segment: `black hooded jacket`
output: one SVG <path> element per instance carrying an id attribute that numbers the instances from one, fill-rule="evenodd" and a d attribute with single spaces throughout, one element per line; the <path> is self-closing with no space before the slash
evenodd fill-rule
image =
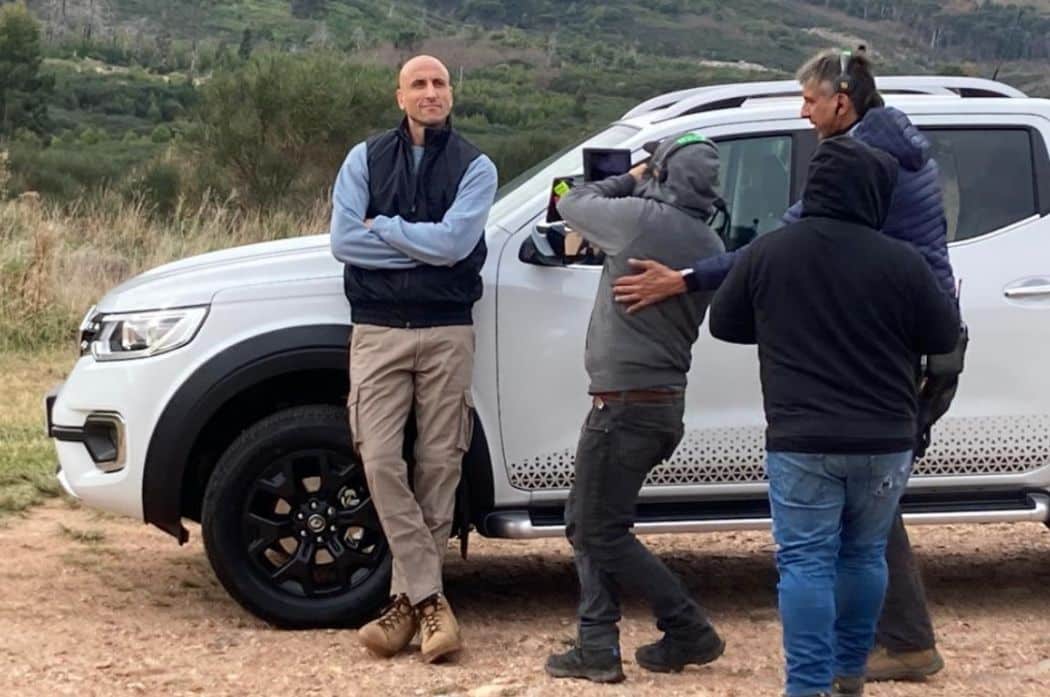
<path id="1" fill-rule="evenodd" d="M 813 156 L 803 200 L 804 218 L 749 244 L 713 300 L 709 328 L 715 337 L 735 343 L 758 344 L 769 450 L 829 454 L 854 453 L 876 454 L 909 450 L 914 446 L 916 426 L 916 380 L 920 355 L 948 352 L 955 346 L 959 332 L 959 315 L 953 300 L 943 292 L 928 265 L 912 246 L 878 233 L 885 220 L 897 175 L 897 162 L 890 156 L 845 136 L 824 141 Z"/>

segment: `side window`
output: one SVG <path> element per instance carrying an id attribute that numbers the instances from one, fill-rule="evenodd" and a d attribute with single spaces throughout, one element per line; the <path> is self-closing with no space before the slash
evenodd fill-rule
<path id="1" fill-rule="evenodd" d="M 949 242 L 970 239 L 999 229 L 1037 213 L 1031 138 L 1027 129 L 934 129 L 922 129 L 932 145 L 931 154 L 938 164 L 948 227 L 947 236 Z"/>
<path id="2" fill-rule="evenodd" d="M 774 135 L 722 140 L 718 141 L 720 157 L 720 194 L 728 207 L 731 223 L 726 242 L 727 249 L 733 250 L 742 247 L 756 237 L 781 226 L 781 219 L 790 203 L 792 152 L 792 139 L 790 135 Z"/>

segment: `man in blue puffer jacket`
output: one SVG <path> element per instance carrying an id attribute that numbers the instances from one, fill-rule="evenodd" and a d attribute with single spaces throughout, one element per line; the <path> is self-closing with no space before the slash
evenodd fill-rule
<path id="1" fill-rule="evenodd" d="M 868 145 L 893 155 L 899 163 L 898 180 L 882 232 L 888 236 L 914 245 L 923 256 L 946 292 L 955 295 L 955 282 L 947 250 L 946 225 L 937 162 L 929 157 L 930 143 L 910 121 L 904 113 L 892 107 L 869 108 L 864 115 L 848 132 L 855 138 Z M 798 201 L 786 212 L 783 219 L 786 224 L 797 222 L 802 216 L 802 202 Z M 717 271 L 705 269 L 699 270 L 708 282 L 712 282 Z"/>
<path id="2" fill-rule="evenodd" d="M 930 143 L 900 110 L 885 106 L 875 86 L 869 63 L 862 48 L 858 53 L 827 51 L 817 55 L 798 71 L 797 77 L 803 88 L 802 117 L 809 119 L 822 139 L 846 133 L 868 145 L 893 155 L 901 166 L 882 233 L 915 246 L 927 262 L 946 294 L 955 295 L 955 282 L 948 255 L 945 218 L 937 163 L 929 156 Z M 943 669 L 943 659 L 937 651 L 923 585 L 899 511 L 887 545 L 889 583 L 877 635 L 877 647 L 871 654 L 867 669 L 867 680 L 920 680 Z M 615 298 L 633 312 L 680 293 L 716 290 L 732 268 L 737 250 L 702 259 L 679 271 L 650 260 L 631 260 L 632 266 L 640 273 L 619 278 L 614 287 Z M 801 200 L 784 213 L 784 223 L 794 223 L 804 216 Z M 924 448 L 920 442 L 916 455 Z"/>

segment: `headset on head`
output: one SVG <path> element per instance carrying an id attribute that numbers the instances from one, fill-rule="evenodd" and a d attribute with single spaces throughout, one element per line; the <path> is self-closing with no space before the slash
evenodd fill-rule
<path id="1" fill-rule="evenodd" d="M 851 50 L 842 50 L 840 53 L 840 73 L 835 82 L 836 92 L 852 96 L 855 89 L 855 80 L 853 75 L 850 70 L 850 65 L 854 57 L 854 52 Z M 865 55 L 867 48 L 865 44 L 861 44 L 857 46 L 856 53 L 860 55 Z"/>
<path id="2" fill-rule="evenodd" d="M 849 71 L 849 65 L 854 54 L 849 50 L 843 50 L 840 54 L 840 73 L 835 82 L 836 92 L 849 95 L 853 92 L 853 78 Z"/>
<path id="3" fill-rule="evenodd" d="M 668 176 L 668 168 L 664 165 L 671 157 L 675 153 L 685 147 L 708 142 L 707 136 L 694 132 L 689 132 L 676 138 L 673 145 L 664 153 L 659 164 L 656 178 L 658 182 L 664 183 Z"/>

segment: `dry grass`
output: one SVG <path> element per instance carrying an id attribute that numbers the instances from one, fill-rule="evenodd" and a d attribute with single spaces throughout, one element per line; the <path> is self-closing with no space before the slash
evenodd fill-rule
<path id="1" fill-rule="evenodd" d="M 44 349 L 31 352 L 0 352 L 0 459 L 0 514 L 18 512 L 47 497 L 57 495 L 60 489 L 54 474 L 56 461 L 54 448 L 44 433 L 42 398 L 48 388 L 62 379 L 76 359 L 71 345 L 62 350 Z"/>
<path id="2" fill-rule="evenodd" d="M 85 544 L 98 544 L 106 541 L 106 535 L 103 530 L 94 528 L 82 529 L 68 527 L 64 524 L 58 523 L 58 532 L 72 540 Z"/>
<path id="3" fill-rule="evenodd" d="M 55 451 L 43 432 L 42 398 L 48 387 L 61 380 L 76 360 L 75 333 L 83 313 L 113 286 L 145 270 L 184 257 L 238 245 L 324 231 L 328 223 L 328 204 L 320 202 L 306 213 L 297 214 L 284 211 L 248 212 L 228 203 L 208 203 L 195 208 L 181 207 L 171 218 L 160 218 L 142 205 L 110 193 L 63 208 L 30 198 L 0 203 L 0 514 L 18 512 L 60 491 L 54 476 Z"/>
<path id="4" fill-rule="evenodd" d="M 142 203 L 126 200 L 115 194 L 105 194 L 64 207 L 29 198 L 0 204 L 0 351 L 40 347 L 64 340 L 72 341 L 76 326 L 84 311 L 113 286 L 147 269 L 188 256 L 253 242 L 321 232 L 328 228 L 328 205 L 322 201 L 303 213 L 277 211 L 246 211 L 227 202 L 210 201 L 193 208 L 180 205 L 170 218 L 157 217 Z"/>

